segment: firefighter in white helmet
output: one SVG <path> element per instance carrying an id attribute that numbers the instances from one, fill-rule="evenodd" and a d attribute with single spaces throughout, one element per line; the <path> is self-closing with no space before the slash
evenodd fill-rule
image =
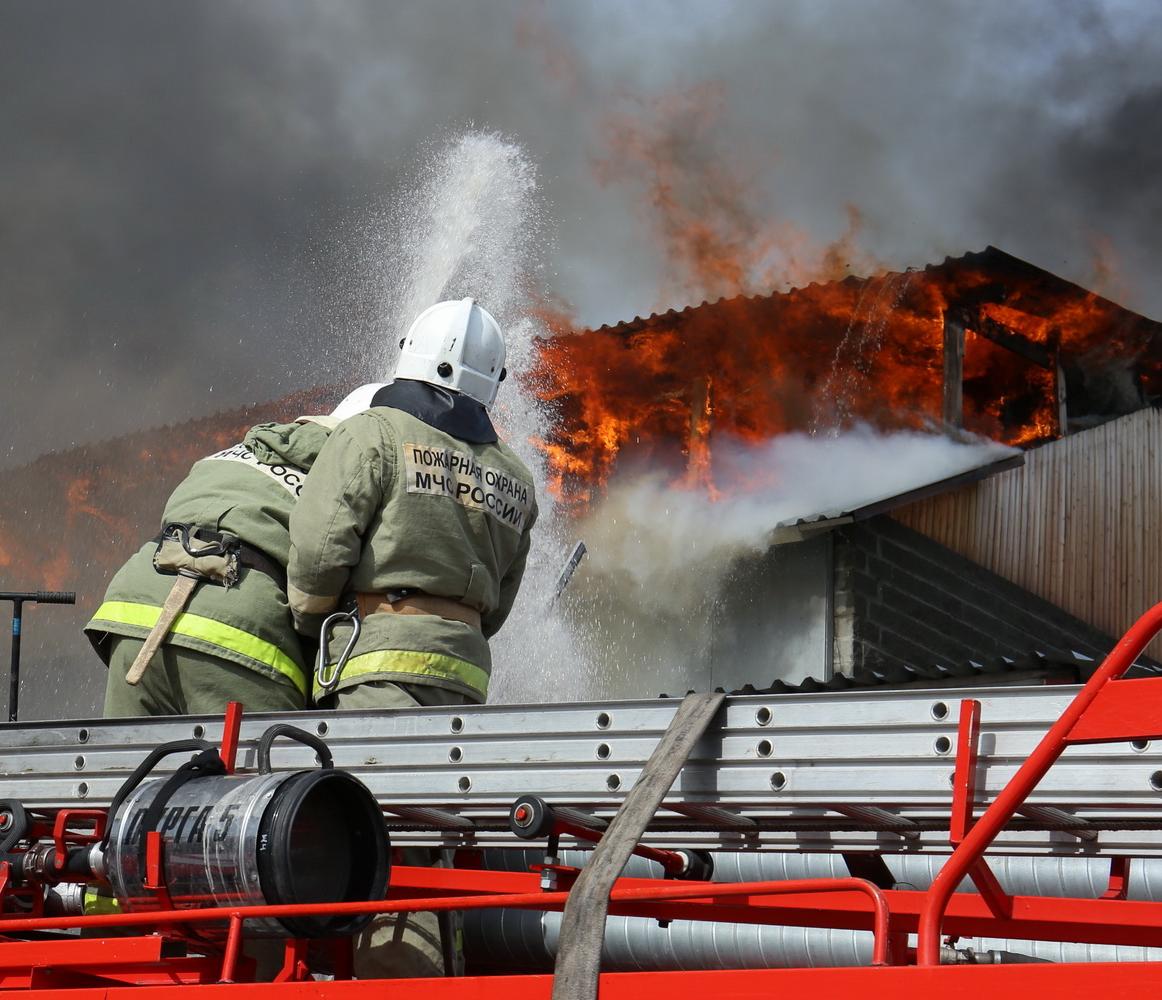
<path id="1" fill-rule="evenodd" d="M 393 382 L 375 392 L 369 409 L 341 423 L 320 451 L 292 518 L 287 592 L 299 629 L 314 635 L 325 616 L 339 608 L 356 608 L 361 622 L 360 637 L 341 664 L 350 630 L 336 628 L 321 675 L 328 684 L 315 690 L 315 700 L 341 708 L 449 704 L 485 701 L 491 664 L 487 639 L 503 625 L 519 588 L 537 511 L 532 475 L 521 460 L 499 440 L 488 413 L 504 375 L 505 344 L 497 321 L 471 299 L 438 303 L 419 315 L 403 340 Z"/>
<path id="2" fill-rule="evenodd" d="M 325 443 L 307 479 L 292 519 L 287 593 L 299 629 L 316 635 L 326 616 L 338 610 L 359 618 L 359 632 L 352 644 L 354 626 L 336 620 L 323 645 L 314 694 L 318 703 L 343 709 L 390 708 L 484 702 L 491 668 L 488 640 L 508 617 L 521 582 L 537 512 L 532 473 L 499 438 L 488 415 L 505 374 L 505 343 L 496 319 L 471 299 L 440 302 L 419 315 L 403 339 L 393 382 L 375 393 L 368 410 L 343 422 Z M 356 950 L 360 975 L 439 975 L 443 967 L 435 921 L 420 913 L 394 932 L 379 922 Z"/>

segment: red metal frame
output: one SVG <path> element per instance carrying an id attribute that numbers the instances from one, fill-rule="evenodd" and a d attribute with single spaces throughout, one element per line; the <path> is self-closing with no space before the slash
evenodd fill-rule
<path id="1" fill-rule="evenodd" d="M 633 854 L 660 864 L 668 875 L 677 877 L 681 875 L 686 868 L 687 860 L 679 852 L 638 844 L 633 849 Z M 599 828 L 585 826 L 558 816 L 553 825 L 553 835 L 565 834 L 584 841 L 599 842 L 604 831 Z M 551 869 L 568 872 L 572 866 L 550 865 L 541 865 L 540 869 Z"/>
<path id="2" fill-rule="evenodd" d="M 980 702 L 973 699 L 962 700 L 958 729 L 957 749 L 950 823 L 950 843 L 955 847 L 963 841 L 973 823 L 973 806 L 976 796 L 976 782 L 981 710 Z"/>
<path id="3" fill-rule="evenodd" d="M 1092 1000 L 1105 997 L 1147 998 L 1162 990 L 1162 965 L 1146 963 L 1063 965 L 1046 964 L 997 966 L 840 968 L 614 973 L 600 975 L 600 1000 L 674 1000 L 685 996 L 722 1000 L 770 1000 L 774 997 L 849 1000 L 853 997 L 891 997 L 895 1000 L 968 1000 L 1026 1000 L 1036 992 L 1049 991 L 1055 1000 Z M 549 974 L 445 979 L 384 980 L 203 985 L 182 985 L 183 1000 L 266 1000 L 360 1000 L 385 997 L 394 1000 L 550 1000 L 553 980 Z M 71 989 L 37 989 L 37 995 L 44 1000 L 174 1000 L 173 985 L 125 987 L 110 983 Z"/>
<path id="4" fill-rule="evenodd" d="M 614 973 L 601 975 L 602 1000 L 674 1000 L 679 997 L 748 998 L 809 995 L 815 1000 L 865 994 L 932 999 L 1026 998 L 1031 990 L 1052 990 L 1054 997 L 1145 996 L 1162 988 L 1162 964 L 959 966 L 939 967 L 941 934 L 1162 947 L 1162 903 L 1126 900 L 1130 859 L 1113 858 L 1107 891 L 1097 900 L 1007 895 L 985 861 L 985 851 L 1067 745 L 1162 737 L 1162 679 L 1118 680 L 1162 624 L 1162 604 L 1158 604 L 1129 631 L 991 805 L 974 819 L 981 705 L 972 699 L 962 702 L 949 835 L 955 850 L 928 891 L 882 890 L 862 879 L 842 878 L 732 884 L 621 878 L 611 892 L 609 913 L 624 916 L 871 930 L 874 936 L 873 967 L 849 969 L 728 970 L 670 973 Z M 34 989 L 43 997 L 114 1000 L 129 988 L 142 1000 L 176 985 L 214 997 L 344 998 L 382 996 L 388 987 L 393 1000 L 493 998 L 516 1000 L 550 997 L 553 980 L 543 975 L 471 977 L 442 980 L 351 981 L 350 941 L 335 942 L 335 982 L 310 982 L 307 943 L 289 939 L 274 983 L 252 983 L 254 963 L 242 953 L 246 922 L 257 918 L 507 908 L 561 911 L 569 892 L 542 890 L 536 873 L 395 866 L 387 900 L 366 903 L 173 909 L 165 894 L 160 837 L 147 842 L 148 883 L 158 898 L 159 911 L 64 918 L 0 913 L 0 931 L 5 937 L 54 930 L 146 929 L 148 936 L 21 941 L 0 939 L 0 989 Z M 206 956 L 168 957 L 165 940 L 195 937 L 197 927 L 209 923 L 226 932 L 223 945 L 199 944 Z M 221 753 L 229 768 L 234 765 L 241 714 L 233 704 L 227 714 Z M 58 818 L 53 831 L 57 851 L 94 835 L 69 829 L 69 819 Z M 952 893 L 966 875 L 978 885 L 980 895 Z M 477 852 L 459 853 L 459 865 L 480 864 Z M 0 862 L 0 898 L 6 895 L 8 865 Z M 918 951 L 910 955 L 903 943 L 917 933 Z M 100 826 L 92 815 L 70 814 Z"/>
<path id="5" fill-rule="evenodd" d="M 956 887 L 966 875 L 980 872 L 985 852 L 1068 745 L 1162 737 L 1162 678 L 1126 681 L 1119 680 L 1162 627 L 1162 602 L 1147 611 L 1127 632 L 982 816 L 973 824 L 930 886 L 918 930 L 918 962 L 922 965 L 940 964 L 940 935 L 943 918 Z M 1000 886 L 990 888 L 990 898 Z"/>
<path id="6" fill-rule="evenodd" d="M 1129 886 L 1129 874 L 1131 863 L 1131 858 L 1123 856 L 1116 856 L 1111 859 L 1111 865 L 1108 886 L 1106 891 L 1101 898 L 1106 899 L 1122 900 L 1126 899 Z"/>
<path id="7" fill-rule="evenodd" d="M 67 856 L 67 843 L 74 845 L 99 843 L 102 839 L 106 830 L 107 816 L 106 810 L 84 809 L 62 809 L 56 814 L 53 825 L 54 857 L 58 870 L 65 867 Z M 92 829 L 88 831 L 80 831 L 74 826 L 78 821 L 92 824 Z"/>
<path id="8" fill-rule="evenodd" d="M 243 710 L 242 702 L 231 701 L 227 703 L 224 718 L 223 735 L 219 751 L 219 755 L 224 764 L 228 774 L 233 774 L 235 770 Z"/>

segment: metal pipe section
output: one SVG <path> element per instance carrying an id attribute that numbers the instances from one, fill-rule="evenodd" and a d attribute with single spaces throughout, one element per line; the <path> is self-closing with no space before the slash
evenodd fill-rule
<path id="1" fill-rule="evenodd" d="M 820 969 L 871 964 L 871 934 L 866 931 L 810 927 L 771 927 L 746 923 L 714 923 L 675 919 L 663 928 L 658 921 L 634 916 L 609 916 L 601 958 L 602 968 L 611 972 L 659 972 L 696 969 Z M 468 961 L 497 970 L 526 969 L 551 970 L 560 942 L 561 914 L 511 911 L 473 911 L 465 914 L 465 938 Z M 1162 960 L 1162 948 L 1138 948 L 1127 945 L 1062 943 L 1055 941 L 1015 941 L 997 937 L 974 937 L 957 941 L 957 951 L 1007 952 L 1002 961 L 1018 962 L 1027 957 L 1040 962 L 1156 962 Z"/>
<path id="2" fill-rule="evenodd" d="M 614 916 L 608 917 L 601 964 L 610 971 L 669 971 L 673 970 L 860 966 L 871 964 L 873 935 L 864 931 L 684 921 L 672 921 L 664 927 L 652 919 Z M 529 911 L 475 911 L 465 915 L 465 942 L 468 961 L 490 970 L 551 969 L 559 943 L 560 914 Z M 1108 888 L 1109 859 L 1019 856 L 992 858 L 990 864 L 1004 888 L 1012 894 L 1096 898 Z M 741 853 L 716 852 L 714 881 L 733 882 L 847 877 L 848 872 L 841 854 Z M 1162 961 L 1162 948 L 978 938 L 958 941 L 959 950 L 1010 953 L 1002 959 L 1065 962 Z M 884 860 L 900 888 L 926 889 L 948 857 L 924 855 L 884 855 Z M 1129 898 L 1162 901 L 1162 860 L 1136 860 L 1130 866 Z M 528 850 L 492 850 L 484 853 L 485 866 L 491 870 L 522 871 L 541 860 L 540 852 Z M 663 877 L 661 865 L 633 856 L 622 873 L 629 877 Z M 562 864 L 583 867 L 591 851 L 569 850 L 558 853 Z M 967 878 L 957 891 L 976 892 Z"/>
<path id="3" fill-rule="evenodd" d="M 1099 898 L 1108 888 L 1110 860 L 1106 858 L 1043 856 L 1002 856 L 989 858 L 990 866 L 1004 889 L 1010 894 L 1054 897 Z M 831 877 L 833 873 L 846 874 L 846 866 L 840 854 L 812 854 L 716 853 L 715 858 L 715 879 L 725 881 L 744 881 L 786 878 Z M 923 890 L 929 888 L 948 856 L 916 855 L 884 855 L 884 860 L 898 888 Z M 1128 899 L 1162 901 L 1162 859 L 1133 859 L 1130 866 Z M 958 888 L 957 892 L 977 892 L 975 887 L 967 877 Z"/>
<path id="4" fill-rule="evenodd" d="M 649 918 L 612 916 L 607 919 L 601 967 L 608 971 L 672 971 L 708 969 L 855 967 L 872 964 L 872 933 L 838 929 L 682 921 L 673 921 L 664 926 Z M 465 913 L 464 929 L 467 959 L 473 965 L 495 971 L 551 970 L 560 942 L 561 914 L 552 912 L 475 910 Z M 1162 948 L 1151 948 L 985 938 L 960 939 L 957 950 L 1007 953 L 1003 960 L 1018 961 L 1025 959 L 1058 962 L 1138 962 L 1162 960 Z"/>
<path id="5" fill-rule="evenodd" d="M 1108 887 L 1110 859 L 1100 858 L 1019 855 L 990 858 L 990 865 L 1004 889 L 1010 894 L 1097 899 Z M 715 852 L 714 856 L 714 881 L 731 882 L 795 879 L 841 878 L 850 875 L 841 853 L 797 853 Z M 884 860 L 899 889 L 928 889 L 948 856 L 923 854 L 905 855 L 884 854 Z M 1134 859 L 1130 866 L 1128 898 L 1133 900 L 1162 901 L 1162 859 Z M 523 872 L 544 859 L 539 851 L 494 849 L 484 852 L 484 864 L 489 870 Z M 661 865 L 632 856 L 622 873 L 628 877 L 663 878 Z M 560 850 L 560 864 L 583 867 L 591 851 Z M 977 892 L 967 877 L 957 890 L 961 892 Z"/>

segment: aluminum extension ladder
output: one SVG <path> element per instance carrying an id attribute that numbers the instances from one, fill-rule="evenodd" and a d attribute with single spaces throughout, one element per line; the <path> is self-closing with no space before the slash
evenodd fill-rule
<path id="1" fill-rule="evenodd" d="M 710 731 L 700 740 L 648 829 L 646 843 L 725 850 L 947 852 L 960 702 L 969 698 L 980 704 L 976 802 L 991 801 L 1075 696 L 1076 687 L 950 689 L 730 697 Z M 338 765 L 368 784 L 387 813 L 394 844 L 456 848 L 529 846 L 508 831 L 508 808 L 526 793 L 606 819 L 615 814 L 677 710 L 679 700 L 660 699 L 579 704 L 504 705 L 366 712 L 307 712 L 245 717 L 237 766 L 253 768 L 256 739 L 272 722 L 286 721 L 324 737 Z M 1162 855 L 1162 740 L 1069 747 L 995 842 L 1002 853 Z M 0 725 L 0 798 L 18 800 L 31 810 L 106 806 L 125 777 L 158 743 L 195 736 L 218 742 L 224 733 L 221 717 L 51 722 Z M 278 753 L 277 766 L 313 767 L 313 751 L 289 744 Z"/>

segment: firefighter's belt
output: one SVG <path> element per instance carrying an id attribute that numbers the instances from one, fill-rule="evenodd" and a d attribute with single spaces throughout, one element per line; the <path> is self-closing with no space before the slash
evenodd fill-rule
<path id="1" fill-rule="evenodd" d="M 167 525 L 163 531 L 152 540 L 159 546 L 154 556 L 154 567 L 159 573 L 187 575 L 209 580 L 227 587 L 237 581 L 240 566 L 254 569 L 267 575 L 285 591 L 286 571 L 284 567 L 261 550 L 232 535 L 207 529 L 181 525 Z M 181 527 L 187 529 L 184 536 L 180 531 Z"/>
<path id="2" fill-rule="evenodd" d="M 462 622 L 481 630 L 481 613 L 474 608 L 449 598 L 432 595 L 417 591 L 401 592 L 360 592 L 355 595 L 356 603 L 362 620 L 373 614 L 431 615 L 449 620 Z"/>
<path id="3" fill-rule="evenodd" d="M 234 535 L 176 522 L 166 524 L 157 539 L 157 547 L 153 559 L 154 567 L 160 573 L 177 575 L 174 584 L 166 598 L 156 622 L 126 675 L 126 683 L 137 686 L 178 616 L 187 606 L 198 584 L 203 581 L 210 581 L 228 588 L 237 582 L 241 564 L 247 564 L 243 543 Z M 268 558 L 250 546 L 244 547 L 278 571 Z M 258 566 L 261 571 L 271 574 L 270 568 Z"/>

